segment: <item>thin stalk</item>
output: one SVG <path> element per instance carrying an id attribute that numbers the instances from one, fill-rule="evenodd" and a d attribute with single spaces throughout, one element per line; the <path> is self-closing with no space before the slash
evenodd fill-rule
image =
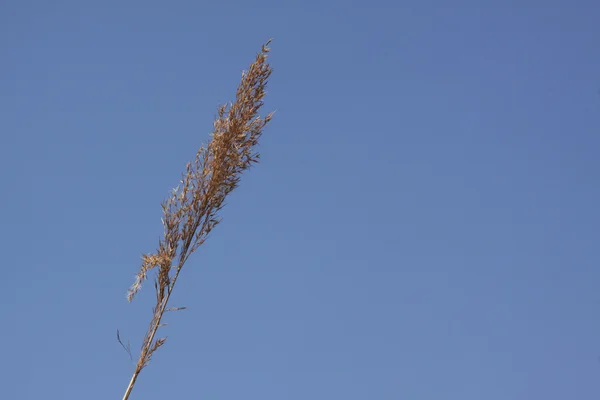
<path id="1" fill-rule="evenodd" d="M 183 266 L 181 266 L 176 272 L 172 279 L 170 284 L 169 289 L 161 306 L 160 312 L 151 329 L 149 339 L 147 343 L 142 352 L 142 354 L 145 358 L 148 352 L 160 325 L 163 315 L 176 282 L 180 272 Z M 143 368 L 143 364 L 138 363 L 123 397 L 122 400 L 128 400 L 131 392 L 140 373 Z M 140 360 L 143 359 L 141 355 Z"/>

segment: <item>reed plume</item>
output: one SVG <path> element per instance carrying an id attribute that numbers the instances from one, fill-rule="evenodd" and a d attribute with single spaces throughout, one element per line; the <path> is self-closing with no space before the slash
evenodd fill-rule
<path id="1" fill-rule="evenodd" d="M 219 107 L 210 139 L 206 145 L 199 148 L 193 161 L 188 163 L 179 184 L 162 204 L 164 233 L 155 252 L 150 254 L 143 254 L 141 267 L 127 295 L 129 302 L 138 293 L 150 270 L 157 268 L 155 282 L 156 300 L 151 321 L 143 340 L 139 357 L 129 384 L 122 400 L 127 400 L 140 373 L 149 363 L 154 352 L 165 343 L 166 337 L 155 338 L 165 312 L 179 309 L 168 307 L 168 303 L 180 273 L 187 260 L 205 241 L 213 229 L 221 222 L 219 211 L 223 208 L 226 197 L 238 186 L 242 173 L 260 159 L 255 149 L 265 127 L 273 117 L 271 112 L 262 119 L 258 114 L 263 104 L 267 82 L 272 70 L 267 60 L 270 40 L 265 43 L 248 70 L 243 72 L 234 102 Z"/>

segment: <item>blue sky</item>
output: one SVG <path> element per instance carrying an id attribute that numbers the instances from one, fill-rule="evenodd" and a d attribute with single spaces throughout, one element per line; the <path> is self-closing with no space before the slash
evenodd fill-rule
<path id="1" fill-rule="evenodd" d="M 121 399 L 134 365 L 115 339 L 116 328 L 137 351 L 151 313 L 154 296 L 150 283 L 131 305 L 124 298 L 144 252 L 153 252 L 162 233 L 160 204 L 210 131 L 217 105 L 232 99 L 241 74 L 265 40 L 273 36 L 271 60 L 274 69 L 264 110 L 277 112 L 261 143 L 262 162 L 247 173 L 223 213 L 224 221 L 185 267 L 171 304 L 189 309 L 168 316 L 167 342 L 140 377 L 131 399 L 409 399 L 446 400 L 597 399 L 600 391 L 599 149 L 600 143 L 600 3 L 593 1 L 416 1 L 351 2 L 49 1 L 4 1 L 0 15 L 0 146 L 2 281 L 0 397 L 8 399 Z"/>

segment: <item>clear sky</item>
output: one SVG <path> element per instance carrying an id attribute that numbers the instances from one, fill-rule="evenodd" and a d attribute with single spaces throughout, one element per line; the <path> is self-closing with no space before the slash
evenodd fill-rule
<path id="1" fill-rule="evenodd" d="M 264 110 L 277 112 L 261 143 L 262 162 L 243 176 L 241 187 L 228 199 L 223 222 L 185 267 L 171 304 L 189 309 L 168 315 L 167 342 L 141 376 L 130 399 L 305 399 L 531 400 L 598 399 L 600 395 L 600 162 L 600 2 L 595 0 L 431 1 L 44 1 L 5 1 L 0 8 L 0 145 L 2 282 L 0 397 L 4 399 L 121 399 L 134 365 L 115 339 L 117 328 L 137 353 L 155 299 L 151 281 L 131 305 L 124 299 L 144 252 L 153 252 L 162 233 L 160 204 L 211 129 L 217 105 L 232 99 L 241 74 L 267 39 L 273 37 L 271 60 L 274 69 Z"/>

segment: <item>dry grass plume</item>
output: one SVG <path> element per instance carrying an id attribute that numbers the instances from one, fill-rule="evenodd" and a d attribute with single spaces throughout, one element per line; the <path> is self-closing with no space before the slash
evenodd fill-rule
<path id="1" fill-rule="evenodd" d="M 223 208 L 226 197 L 238 186 L 242 173 L 260 158 L 255 149 L 264 128 L 271 120 L 272 112 L 262 119 L 258 114 L 263 104 L 267 82 L 272 70 L 267 60 L 269 40 L 262 48 L 247 71 L 243 72 L 234 102 L 219 108 L 209 143 L 197 151 L 194 161 L 188 163 L 179 185 L 162 204 L 164 234 L 155 253 L 143 254 L 141 267 L 127 295 L 129 302 L 138 293 L 151 270 L 157 269 L 155 281 L 156 300 L 151 321 L 142 343 L 140 354 L 132 377 L 122 400 L 127 400 L 140 373 L 149 362 L 155 351 L 165 343 L 166 337 L 156 338 L 165 312 L 177 309 L 168 308 L 169 300 L 181 271 L 191 254 L 203 244 L 211 232 L 220 222 L 219 211 Z"/>

